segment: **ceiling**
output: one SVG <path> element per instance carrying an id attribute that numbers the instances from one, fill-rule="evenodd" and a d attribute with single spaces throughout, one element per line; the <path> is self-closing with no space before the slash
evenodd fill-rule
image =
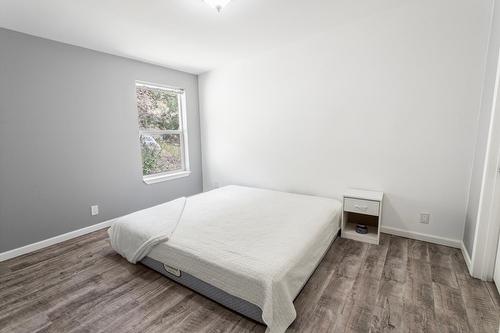
<path id="1" fill-rule="evenodd" d="M 0 0 L 0 27 L 108 53 L 127 57 L 198 74 L 236 60 L 317 34 L 347 20 L 368 12 L 395 0 L 369 1 L 333 0 L 232 0 L 220 14 L 201 0 Z"/>

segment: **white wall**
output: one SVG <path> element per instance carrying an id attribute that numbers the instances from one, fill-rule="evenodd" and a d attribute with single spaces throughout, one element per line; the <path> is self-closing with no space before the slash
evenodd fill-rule
<path id="1" fill-rule="evenodd" d="M 199 80 L 201 119 L 204 187 L 236 183 L 339 198 L 347 187 L 385 190 L 386 196 L 383 225 L 458 240 L 462 239 L 476 128 L 490 13 L 490 1 L 443 0 L 438 2 L 427 0 L 402 3 L 396 8 L 381 10 L 306 41 L 283 47 L 202 75 Z M 431 212 L 431 225 L 417 224 L 418 212 Z"/>

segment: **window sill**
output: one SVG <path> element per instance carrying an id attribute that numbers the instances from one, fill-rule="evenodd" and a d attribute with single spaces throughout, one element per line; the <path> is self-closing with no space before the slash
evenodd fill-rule
<path id="1" fill-rule="evenodd" d="M 153 184 L 170 180 L 179 178 L 188 177 L 191 173 L 191 171 L 181 171 L 175 173 L 160 175 L 156 175 L 143 177 L 143 182 L 149 185 L 149 184 Z"/>

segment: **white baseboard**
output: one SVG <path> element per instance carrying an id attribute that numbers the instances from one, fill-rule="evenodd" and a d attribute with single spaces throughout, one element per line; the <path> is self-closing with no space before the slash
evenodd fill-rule
<path id="1" fill-rule="evenodd" d="M 436 244 L 443 245 L 456 248 L 461 249 L 462 240 L 456 240 L 448 238 L 426 234 L 405 230 L 397 228 L 382 226 L 381 228 L 381 232 L 385 233 L 399 236 L 407 238 L 414 239 Z"/>
<path id="2" fill-rule="evenodd" d="M 15 249 L 0 253 L 0 262 L 32 252 L 64 241 L 84 235 L 110 226 L 115 219 L 111 219 L 94 225 L 73 231 L 60 235 L 44 240 Z"/>
<path id="3" fill-rule="evenodd" d="M 110 226 L 115 219 L 111 219 L 97 224 L 60 235 L 15 249 L 0 253 L 0 262 L 38 250 L 61 242 L 87 234 Z M 396 228 L 381 226 L 381 232 L 399 236 L 428 242 L 452 247 L 461 249 L 469 271 L 471 271 L 471 259 L 462 241 L 436 236 L 414 232 Z"/>
<path id="4" fill-rule="evenodd" d="M 460 246 L 465 262 L 470 274 L 472 275 L 472 262 L 469 254 L 462 240 L 461 244 L 461 248 Z"/>

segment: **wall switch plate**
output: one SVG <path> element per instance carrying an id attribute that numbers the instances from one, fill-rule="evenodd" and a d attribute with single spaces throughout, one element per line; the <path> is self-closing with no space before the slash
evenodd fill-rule
<path id="1" fill-rule="evenodd" d="M 420 218 L 419 223 L 425 224 L 429 224 L 430 220 L 430 215 L 432 214 L 428 213 L 420 213 Z"/>
<path id="2" fill-rule="evenodd" d="M 98 215 L 99 213 L 99 209 L 98 205 L 92 205 L 91 208 L 91 215 L 94 216 Z"/>

